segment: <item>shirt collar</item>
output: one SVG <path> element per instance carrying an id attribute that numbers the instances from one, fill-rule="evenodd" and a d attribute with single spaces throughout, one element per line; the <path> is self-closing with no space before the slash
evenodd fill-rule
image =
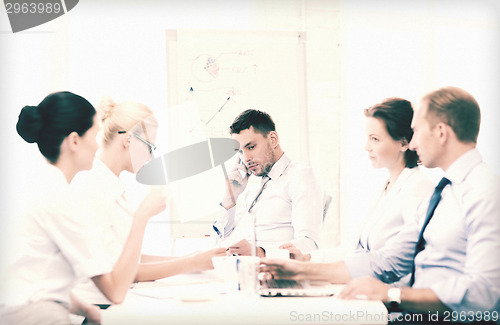
<path id="1" fill-rule="evenodd" d="M 400 191 L 402 187 L 406 182 L 407 179 L 412 175 L 417 172 L 418 172 L 419 167 L 417 165 L 416 167 L 410 168 L 405 167 L 392 186 L 392 188 L 390 192 L 396 192 Z"/>
<path id="2" fill-rule="evenodd" d="M 125 187 L 121 180 L 112 172 L 106 164 L 99 159 L 95 159 L 94 161 L 92 170 L 95 178 L 99 182 L 101 186 L 105 186 L 106 191 L 103 191 L 113 199 L 116 199 L 124 193 Z"/>
<path id="3" fill-rule="evenodd" d="M 452 163 L 448 168 L 445 173 L 445 177 L 449 179 L 453 184 L 460 184 L 474 167 L 479 164 L 483 161 L 482 157 L 478 150 L 475 148 L 470 150 L 461 156 Z"/>
<path id="4" fill-rule="evenodd" d="M 271 179 L 275 180 L 279 178 L 290 164 L 291 160 L 286 154 L 287 153 L 283 153 L 283 154 L 279 160 L 275 162 L 275 163 L 269 172 L 268 175 Z"/>
<path id="5" fill-rule="evenodd" d="M 49 163 L 48 162 L 44 168 L 44 172 L 51 181 L 52 185 L 56 184 L 62 186 L 67 186 L 69 185 L 67 181 L 66 177 L 62 171 L 57 167 Z"/>

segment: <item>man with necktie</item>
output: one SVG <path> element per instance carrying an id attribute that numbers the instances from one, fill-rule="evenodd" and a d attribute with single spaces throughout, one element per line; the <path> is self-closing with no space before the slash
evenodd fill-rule
<path id="1" fill-rule="evenodd" d="M 462 322 L 499 321 L 500 299 L 500 210 L 500 178 L 484 163 L 476 145 L 480 122 L 479 106 L 474 97 L 462 89 L 454 87 L 445 87 L 430 93 L 423 97 L 415 111 L 412 123 L 414 134 L 410 144 L 411 150 L 416 150 L 424 166 L 430 168 L 438 167 L 444 171 L 444 176 L 436 188 L 425 211 L 417 211 L 418 222 L 405 228 L 381 249 L 367 253 L 362 252 L 337 263 L 320 265 L 314 265 L 292 261 L 281 263 L 277 261 L 266 261 L 262 269 L 278 277 L 319 279 L 339 283 L 349 283 L 339 297 L 349 299 L 371 299 L 382 300 L 391 308 L 424 318 L 413 318 L 414 323 L 420 320 Z M 388 286 L 406 274 L 411 274 L 410 286 L 401 288 Z"/>
<path id="2" fill-rule="evenodd" d="M 233 240 L 229 239 L 229 254 L 252 255 L 250 240 L 255 236 L 258 256 L 265 256 L 266 249 L 278 248 L 280 244 L 291 242 L 298 248 L 305 252 L 309 252 L 318 248 L 322 224 L 325 194 L 312 168 L 295 164 L 281 147 L 274 123 L 269 114 L 250 108 L 238 115 L 230 127 L 231 136 L 239 143 L 239 163 L 228 173 L 226 192 L 219 206 L 213 227 L 218 236 L 224 239 L 233 236 Z M 260 177 L 261 181 L 255 186 L 247 186 L 251 177 Z M 240 237 L 244 238 L 235 243 Z M 246 233 L 250 236 L 241 236 Z"/>

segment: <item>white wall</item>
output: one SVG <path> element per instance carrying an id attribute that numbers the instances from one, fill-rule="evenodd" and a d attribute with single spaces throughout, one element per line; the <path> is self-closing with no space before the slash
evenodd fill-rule
<path id="1" fill-rule="evenodd" d="M 341 190 L 343 239 L 350 235 L 364 214 L 367 207 L 364 203 L 386 176 L 385 170 L 374 170 L 366 159 L 367 155 L 363 150 L 365 139 L 363 135 L 364 119 L 363 110 L 387 97 L 402 97 L 415 102 L 425 93 L 436 88 L 450 85 L 464 88 L 477 98 L 482 111 L 482 122 L 478 145 L 486 160 L 500 174 L 500 153 L 495 142 L 500 138 L 498 129 L 500 95 L 498 88 L 500 81 L 499 22 L 500 6 L 492 1 L 366 1 L 345 1 L 343 15 L 344 50 L 342 60 L 342 107 L 343 117 L 341 137 Z M 430 175 L 435 177 L 435 171 Z"/>
<path id="2" fill-rule="evenodd" d="M 445 85 L 458 85 L 474 94 L 482 107 L 483 121 L 479 145 L 486 159 L 500 172 L 500 156 L 496 147 L 499 97 L 498 48 L 499 12 L 493 1 L 403 1 L 334 1 L 320 0 L 262 1 L 241 0 L 197 1 L 109 1 L 85 0 L 61 18 L 24 32 L 11 34 L 5 11 L 0 8 L 0 94 L 2 173 L 2 216 L 0 223 L 4 248 L 9 232 L 9 219 L 23 202 L 23 193 L 29 185 L 29 179 L 36 176 L 32 168 L 34 161 L 41 162 L 36 146 L 26 144 L 16 133 L 15 126 L 20 109 L 25 105 L 36 104 L 51 91 L 70 90 L 97 104 L 101 96 L 109 95 L 118 99 L 128 98 L 144 102 L 157 111 L 167 110 L 165 43 L 165 29 L 198 28 L 307 31 L 307 45 L 308 93 L 311 164 L 324 176 L 327 188 L 334 196 L 332 217 L 329 221 L 325 238 L 328 244 L 338 243 L 339 215 L 342 211 L 342 233 L 348 234 L 364 212 L 366 198 L 370 195 L 371 184 L 385 175 L 371 169 L 362 148 L 364 144 L 362 109 L 390 96 L 400 96 L 414 101 L 428 90 Z M 149 237 L 166 240 L 160 233 Z"/>

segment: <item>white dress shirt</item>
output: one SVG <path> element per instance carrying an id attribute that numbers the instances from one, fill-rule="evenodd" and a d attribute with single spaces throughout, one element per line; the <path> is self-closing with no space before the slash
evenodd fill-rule
<path id="1" fill-rule="evenodd" d="M 96 226 L 95 233 L 96 240 L 100 241 L 102 253 L 107 257 L 110 264 L 114 265 L 120 256 L 122 252 L 131 229 L 133 214 L 135 210 L 126 198 L 125 187 L 121 180 L 99 159 L 95 159 L 92 170 L 79 173 L 71 184 L 73 191 L 77 193 L 89 217 L 94 217 Z M 81 300 L 94 304 L 112 304 L 101 292 L 95 285 L 91 279 L 87 278 L 81 280 L 73 291 Z"/>
<path id="2" fill-rule="evenodd" d="M 256 245 L 265 248 L 277 248 L 280 244 L 291 242 L 305 253 L 318 248 L 323 218 L 323 212 L 325 200 L 325 194 L 312 169 L 293 163 L 287 155 L 283 154 L 281 158 L 275 163 L 268 174 L 270 178 L 258 199 L 250 211 L 250 215 L 248 211 L 259 192 L 261 186 L 260 182 L 254 186 L 249 185 L 239 197 L 236 206 L 228 210 L 220 206 L 216 214 L 214 225 L 220 232 L 224 228 L 224 238 L 237 236 L 251 238 L 251 215 L 255 216 Z"/>
<path id="3" fill-rule="evenodd" d="M 29 185 L 33 188 L 37 188 L 35 198 L 27 203 L 14 246 L 17 252 L 14 262 L 8 266 L 6 273 L 1 280 L 1 290 L 0 309 L 9 310 L 33 302 L 44 300 L 58 301 L 68 308 L 70 304 L 69 292 L 79 277 L 91 277 L 110 272 L 112 266 L 100 252 L 101 248 L 96 242 L 93 234 L 94 228 L 89 219 L 84 217 L 75 210 L 73 198 L 69 190 L 69 186 L 63 173 L 57 168 L 48 164 L 40 173 L 39 178 Z"/>
<path id="4" fill-rule="evenodd" d="M 405 224 L 416 222 L 415 211 L 423 204 L 427 206 L 429 198 L 433 192 L 434 186 L 430 179 L 425 175 L 419 167 L 405 168 L 398 177 L 388 192 L 385 189 L 388 185 L 387 181 L 376 195 L 368 213 L 360 228 L 359 235 L 350 242 L 339 247 L 311 252 L 311 261 L 318 262 L 332 262 L 344 259 L 348 255 L 360 250 L 364 250 L 368 251 L 382 248 L 388 240 L 397 235 L 401 230 Z"/>
<path id="5" fill-rule="evenodd" d="M 415 258 L 415 288 L 431 288 L 442 303 L 452 310 L 460 312 L 498 311 L 500 307 L 500 236 L 500 178 L 483 161 L 478 149 L 472 149 L 457 159 L 446 171 L 444 176 L 452 182 L 444 188 L 441 199 L 424 233 L 425 247 Z M 391 246 L 386 245 L 383 249 L 369 253 L 360 253 L 345 261 L 352 277 L 367 275 L 375 276 L 386 282 L 397 280 L 400 276 L 411 272 L 418 235 L 425 219 L 426 209 L 420 209 L 419 227 L 405 227 L 395 239 Z"/>

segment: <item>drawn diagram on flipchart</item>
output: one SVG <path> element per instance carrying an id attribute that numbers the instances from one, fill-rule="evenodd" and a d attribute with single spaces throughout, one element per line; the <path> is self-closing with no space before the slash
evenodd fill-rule
<path id="1" fill-rule="evenodd" d="M 287 123 L 287 128 L 299 127 L 299 109 L 300 79 L 304 77 L 299 73 L 298 45 L 299 41 L 296 33 L 275 32 L 217 31 L 206 30 L 198 31 L 180 30 L 175 32 L 175 60 L 167 63 L 176 67 L 166 67 L 173 73 L 168 80 L 169 113 L 176 115 L 190 112 L 174 112 L 173 106 L 190 100 L 195 102 L 199 116 L 190 117 L 199 121 L 206 137 L 221 137 L 228 136 L 228 127 L 237 115 L 244 110 L 250 108 L 260 109 L 269 113 L 276 119 L 284 119 Z"/>
<path id="2" fill-rule="evenodd" d="M 240 50 L 235 52 L 224 52 L 213 54 L 200 54 L 193 59 L 190 65 L 190 73 L 184 81 L 192 95 L 199 108 L 200 122 L 205 131 L 207 136 L 227 136 L 228 118 L 233 118 L 238 114 L 237 110 L 241 107 L 240 111 L 244 110 L 246 100 L 245 97 L 253 93 L 256 97 L 259 90 L 255 89 L 259 75 L 259 66 L 256 60 L 255 50 Z M 226 128 L 222 127 L 221 122 L 226 120 Z"/>
<path id="3" fill-rule="evenodd" d="M 304 91 L 302 87 L 305 76 L 301 73 L 301 65 L 305 64 L 299 55 L 300 33 L 280 32 L 222 31 L 204 30 L 168 30 L 167 35 L 167 52 L 168 146 L 170 151 L 210 138 L 229 137 L 229 127 L 237 115 L 246 109 L 253 108 L 268 112 L 276 122 L 280 137 L 290 144 L 290 150 L 301 150 L 297 144 L 301 142 L 301 97 Z M 207 213 L 209 205 L 214 206 L 221 198 L 221 191 L 213 190 L 225 181 L 220 170 L 213 170 L 173 184 L 172 193 L 189 193 L 189 197 L 203 198 L 194 208 L 192 200 L 180 195 L 174 198 L 182 221 L 197 219 L 200 214 Z M 194 184 L 212 184 L 212 186 L 197 186 Z M 228 169 L 232 167 L 232 162 L 227 162 Z"/>
<path id="4" fill-rule="evenodd" d="M 200 121 L 203 127 L 207 129 L 213 135 L 218 133 L 215 128 L 211 128 L 210 124 L 231 100 L 237 103 L 239 98 L 242 94 L 242 89 L 250 89 L 249 83 L 255 80 L 258 75 L 258 67 L 257 63 L 253 61 L 252 55 L 254 51 L 240 51 L 235 52 L 220 53 L 216 55 L 204 54 L 199 55 L 191 62 L 191 78 L 188 80 L 189 88 L 195 98 L 202 97 L 206 97 L 207 93 L 214 92 L 221 94 L 220 107 L 215 106 L 211 109 L 206 106 L 206 112 L 200 111 Z M 242 77 L 235 78 L 238 73 Z"/>

